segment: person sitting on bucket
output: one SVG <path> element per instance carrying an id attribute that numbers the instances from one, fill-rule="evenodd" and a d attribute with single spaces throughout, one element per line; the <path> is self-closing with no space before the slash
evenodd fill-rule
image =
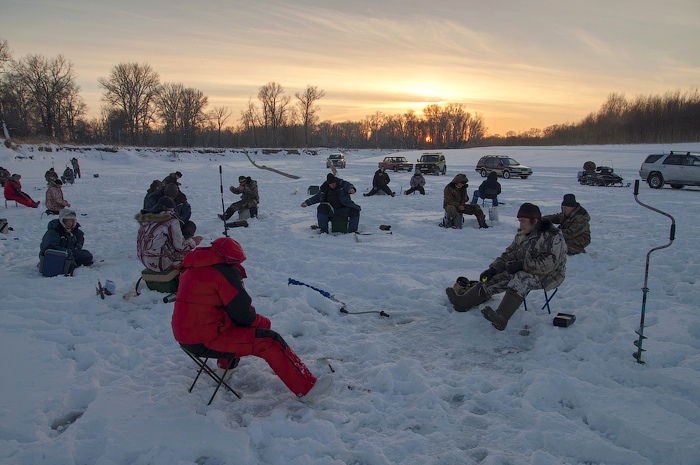
<path id="1" fill-rule="evenodd" d="M 447 220 L 443 227 L 461 228 L 461 224 L 455 224 L 459 214 L 475 215 L 479 224 L 479 228 L 488 228 L 483 211 L 480 206 L 467 203 L 469 199 L 467 191 L 468 185 L 468 177 L 461 173 L 456 175 L 453 179 L 444 189 L 444 197 L 443 206 Z"/>
<path id="2" fill-rule="evenodd" d="M 581 253 L 586 253 L 585 247 L 589 245 L 591 241 L 590 222 L 590 216 L 586 210 L 577 202 L 574 194 L 565 194 L 561 206 L 561 213 L 554 214 L 543 216 L 554 224 L 558 224 L 567 245 L 568 255 L 573 255 Z"/>
<path id="3" fill-rule="evenodd" d="M 564 281 L 566 268 L 566 245 L 561 231 L 554 227 L 549 220 L 542 218 L 538 207 L 530 203 L 523 203 L 517 214 L 520 226 L 513 241 L 500 256 L 490 264 L 488 269 L 481 273 L 479 282 L 464 288 L 464 292 L 460 292 L 459 283 L 446 289 L 447 296 L 456 311 L 465 312 L 489 300 L 494 294 L 506 292 L 496 311 L 487 305 L 481 313 L 499 330 L 504 330 L 509 320 L 532 289 L 550 290 L 556 288 Z"/>
<path id="4" fill-rule="evenodd" d="M 226 221 L 235 213 L 246 209 L 250 209 L 250 215 L 252 218 L 257 216 L 257 209 L 260 200 L 259 197 L 257 181 L 245 176 L 239 176 L 239 187 L 230 186 L 229 190 L 233 193 L 241 195 L 241 199 L 238 201 L 231 204 L 227 209 L 224 214 L 218 214 L 218 216 L 221 220 Z"/>
<path id="5" fill-rule="evenodd" d="M 335 177 L 332 173 L 328 173 L 326 181 L 320 187 L 317 193 L 304 201 L 301 205 L 302 209 L 317 203 L 321 203 L 317 209 L 317 216 L 318 226 L 321 233 L 328 233 L 328 224 L 332 217 L 345 218 L 349 218 L 348 231 L 350 233 L 357 232 L 359 224 L 361 207 L 353 202 L 350 195 L 355 194 L 356 190 L 353 184 L 342 179 Z"/>
<path id="6" fill-rule="evenodd" d="M 45 201 L 46 213 L 50 215 L 57 215 L 62 208 L 70 207 L 70 203 L 64 199 L 62 188 L 63 183 L 57 178 L 54 180 L 49 182 L 45 197 Z"/>
<path id="7" fill-rule="evenodd" d="M 271 320 L 257 313 L 243 283 L 247 273 L 242 264 L 247 258 L 240 244 L 231 238 L 216 238 L 209 247 L 198 247 L 188 254 L 182 263 L 179 284 L 171 322 L 174 338 L 186 350 L 200 357 L 217 358 L 219 368 L 229 369 L 229 360 L 252 355 L 264 359 L 291 392 L 302 401 L 313 401 L 333 385 L 333 376 L 329 374 L 317 379 L 293 351 L 280 334 L 271 329 Z"/>

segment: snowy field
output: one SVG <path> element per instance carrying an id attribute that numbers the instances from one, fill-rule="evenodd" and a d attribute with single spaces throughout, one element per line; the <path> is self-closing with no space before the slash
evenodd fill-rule
<path id="1" fill-rule="evenodd" d="M 0 463 L 63 465 L 383 464 L 584 465 L 700 465 L 700 262 L 697 239 L 700 208 L 700 188 L 653 190 L 642 183 L 638 199 L 675 217 L 678 231 L 671 247 L 652 253 L 649 271 L 643 365 L 632 357 L 640 319 L 647 251 L 669 242 L 670 220 L 637 204 L 631 188 L 588 187 L 577 184 L 576 175 L 585 161 L 613 165 L 616 173 L 633 184 L 645 155 L 659 151 L 700 149 L 698 143 L 661 146 L 515 147 L 447 150 L 448 176 L 427 176 L 427 195 L 363 197 L 380 160 L 392 151 L 348 151 L 348 166 L 337 174 L 357 186 L 356 202 L 362 206 L 360 229 L 369 235 L 319 235 L 309 227 L 315 223 L 315 207 L 301 209 L 309 187 L 325 180 L 327 148 L 316 155 L 250 152 L 254 162 L 301 176 L 297 181 L 253 166 L 240 151 L 210 154 L 124 149 L 117 151 L 45 152 L 26 145 L 17 152 L 0 147 L 0 165 L 22 175 L 23 190 L 44 204 L 44 172 L 54 164 L 60 173 L 71 157 L 78 156 L 84 177 L 63 189 L 86 235 L 85 247 L 95 255 L 95 266 L 77 269 L 74 277 L 43 278 L 37 270 L 39 244 L 49 219 L 40 210 L 11 206 L 0 211 L 15 231 L 0 236 L 0 349 Z M 261 359 L 245 358 L 230 382 L 243 396 L 242 400 L 222 390 L 207 407 L 214 386 L 204 378 L 188 393 L 196 369 L 174 340 L 169 326 L 173 304 L 162 303 L 163 295 L 146 289 L 128 301 L 121 297 L 132 290 L 143 268 L 136 256 L 137 213 L 150 182 L 178 170 L 204 245 L 222 235 L 219 166 L 223 167 L 226 206 L 239 198 L 227 190 L 243 174 L 258 180 L 261 199 L 260 218 L 229 232 L 246 250 L 247 288 L 259 313 L 264 314 L 317 376 L 334 370 L 335 384 L 331 393 L 310 406 L 297 401 Z M 496 331 L 477 310 L 457 314 L 448 303 L 444 291 L 460 275 L 474 279 L 511 243 L 517 228 L 515 215 L 521 202 L 534 202 L 546 214 L 558 212 L 563 194 L 573 193 L 591 215 L 592 242 L 586 254 L 568 258 L 566 279 L 552 302 L 552 311 L 576 314 L 576 322 L 568 328 L 554 327 L 539 291 L 529 294 L 527 312 L 519 308 L 505 332 Z M 462 230 L 441 229 L 443 187 L 459 172 L 468 174 L 470 197 L 483 179 L 473 170 L 478 158 L 487 154 L 508 154 L 535 170 L 531 178 L 502 180 L 500 220 L 481 230 L 470 216 Z M 353 311 L 384 311 L 391 316 L 341 314 L 338 304 L 307 287 L 288 285 L 289 277 L 329 292 Z M 113 280 L 118 293 L 103 300 L 94 292 L 98 281 Z M 409 173 L 389 173 L 396 194 L 408 188 Z M 399 153 L 414 162 L 421 151 Z M 391 235 L 378 229 L 381 224 L 391 224 Z M 519 334 L 526 325 L 531 335 Z"/>

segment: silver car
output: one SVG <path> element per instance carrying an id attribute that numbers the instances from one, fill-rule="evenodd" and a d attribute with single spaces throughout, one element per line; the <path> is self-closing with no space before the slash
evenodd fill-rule
<path id="1" fill-rule="evenodd" d="M 681 153 L 672 151 L 667 154 L 653 154 L 648 156 L 642 164 L 639 171 L 640 177 L 648 183 L 651 188 L 662 188 L 664 184 L 668 184 L 675 189 L 680 189 L 687 185 L 696 186 L 700 186 L 700 153 L 685 152 Z"/>

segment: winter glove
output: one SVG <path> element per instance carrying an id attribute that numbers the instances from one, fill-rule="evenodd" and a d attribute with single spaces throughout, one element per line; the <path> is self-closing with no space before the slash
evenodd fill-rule
<path id="1" fill-rule="evenodd" d="M 486 282 L 491 279 L 491 278 L 497 274 L 496 270 L 490 267 L 490 268 L 481 273 L 480 277 L 480 281 L 482 282 Z"/>
<path id="2" fill-rule="evenodd" d="M 523 269 L 523 262 L 521 261 L 512 261 L 508 263 L 506 268 L 509 274 L 514 274 Z"/>

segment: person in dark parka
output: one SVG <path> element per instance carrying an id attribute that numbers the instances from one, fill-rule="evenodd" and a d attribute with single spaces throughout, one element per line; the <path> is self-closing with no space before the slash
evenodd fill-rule
<path id="1" fill-rule="evenodd" d="M 471 203 L 476 204 L 479 198 L 492 200 L 492 206 L 497 207 L 499 204 L 497 196 L 501 193 L 501 186 L 497 179 L 498 175 L 495 171 L 491 171 L 484 182 L 482 182 L 478 189 L 474 191 Z"/>
<path id="2" fill-rule="evenodd" d="M 361 207 L 352 200 L 350 195 L 355 194 L 356 190 L 353 184 L 340 178 L 335 177 L 332 173 L 328 173 L 327 179 L 320 187 L 317 193 L 304 201 L 301 205 L 302 209 L 317 203 L 321 203 L 317 209 L 317 216 L 318 226 L 321 233 L 328 233 L 328 223 L 332 217 L 349 218 L 348 230 L 349 234 L 358 231 Z"/>
<path id="3" fill-rule="evenodd" d="M 59 250 L 68 252 L 68 259 L 71 263 L 70 272 L 75 268 L 79 266 L 90 266 L 93 262 L 93 255 L 87 250 L 83 248 L 84 244 L 84 234 L 80 229 L 80 225 L 77 221 L 76 211 L 66 208 L 59 211 L 59 218 L 51 220 L 47 226 L 47 230 L 42 239 L 40 247 L 40 257 L 43 257 L 47 249 Z"/>

